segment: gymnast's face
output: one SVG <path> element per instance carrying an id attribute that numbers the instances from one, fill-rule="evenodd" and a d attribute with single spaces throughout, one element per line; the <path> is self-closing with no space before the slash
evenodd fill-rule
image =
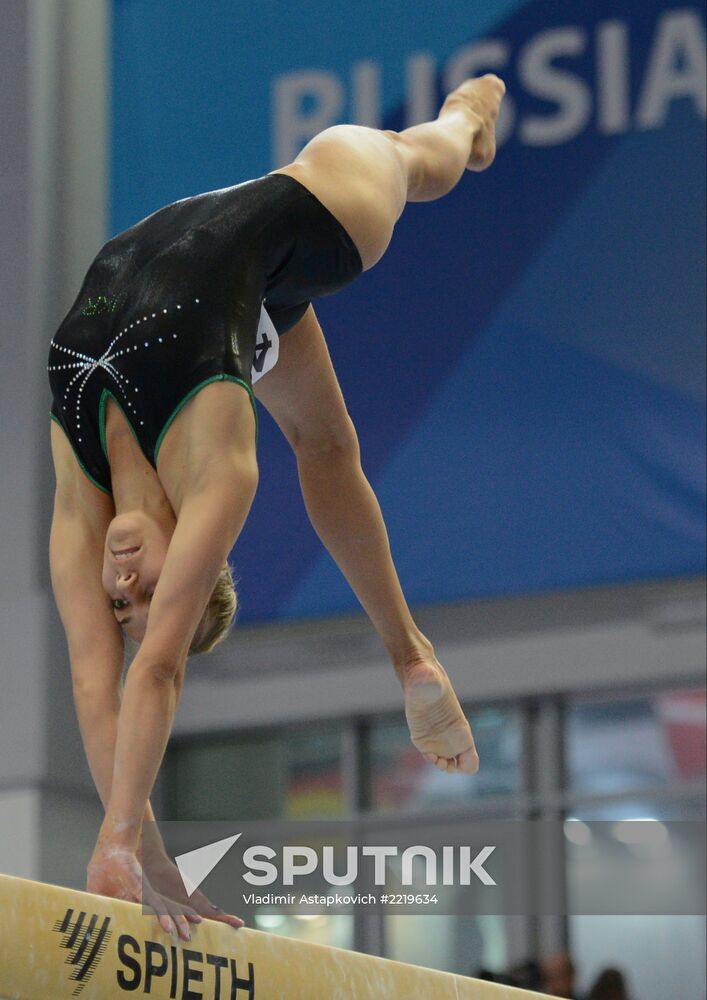
<path id="1" fill-rule="evenodd" d="M 116 619 L 127 635 L 135 642 L 141 642 L 145 633 L 150 602 L 164 563 L 170 539 L 164 528 L 143 512 L 138 511 L 128 514 L 120 514 L 111 521 L 106 534 L 102 578 L 102 584 L 110 600 Z"/>

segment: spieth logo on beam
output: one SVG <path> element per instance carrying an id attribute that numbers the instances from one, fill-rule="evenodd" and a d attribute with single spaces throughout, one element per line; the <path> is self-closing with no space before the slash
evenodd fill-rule
<path id="1" fill-rule="evenodd" d="M 139 941 L 130 934 L 120 934 L 117 943 L 118 968 L 114 972 L 116 986 L 122 992 L 134 992 L 138 990 L 151 993 L 158 979 L 169 983 L 169 997 L 198 995 L 189 987 L 200 983 L 201 997 L 217 1000 L 221 997 L 245 995 L 250 1000 L 255 999 L 255 971 L 253 963 L 248 963 L 248 978 L 239 978 L 237 962 L 232 958 L 174 946 L 168 947 L 150 940 Z M 70 995 L 80 997 L 104 956 L 111 937 L 111 917 L 89 916 L 86 911 L 77 912 L 69 907 L 62 920 L 56 920 L 53 930 L 63 936 L 59 946 L 69 952 L 65 962 L 73 967 L 68 984 L 77 983 Z"/>
<path id="2" fill-rule="evenodd" d="M 74 967 L 69 980 L 78 983 L 72 995 L 78 997 L 95 972 L 97 966 L 104 954 L 111 935 L 110 927 L 111 917 L 101 918 L 95 914 L 88 918 L 86 912 L 82 911 L 74 918 L 74 909 L 67 909 L 63 919 L 55 923 L 54 930 L 62 935 L 60 947 L 70 952 L 65 962 Z"/>

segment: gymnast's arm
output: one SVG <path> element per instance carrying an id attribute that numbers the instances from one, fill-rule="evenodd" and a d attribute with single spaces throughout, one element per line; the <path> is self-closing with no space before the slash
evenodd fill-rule
<path id="1" fill-rule="evenodd" d="M 66 487 L 57 484 L 50 538 L 50 570 L 55 599 L 67 638 L 75 708 L 91 774 L 104 807 L 108 804 L 113 776 L 113 767 L 121 694 L 124 647 L 122 637 L 101 583 L 101 567 L 103 538 L 97 528 L 92 526 L 76 499 Z M 144 818 L 150 822 L 149 830 L 154 830 L 154 814 L 148 801 Z"/>
<path id="2" fill-rule="evenodd" d="M 163 757 L 172 726 L 178 694 L 190 644 L 224 562 L 244 524 L 257 484 L 257 468 L 254 453 L 230 458 L 221 454 L 184 493 L 176 526 L 150 607 L 144 639 L 127 675 L 119 719 L 113 784 L 94 859 L 98 867 L 105 867 L 107 856 L 118 857 L 122 850 L 133 855 L 137 848 L 141 818 Z M 132 893 L 139 899 L 140 882 L 131 877 L 129 859 L 122 867 L 121 875 Z"/>

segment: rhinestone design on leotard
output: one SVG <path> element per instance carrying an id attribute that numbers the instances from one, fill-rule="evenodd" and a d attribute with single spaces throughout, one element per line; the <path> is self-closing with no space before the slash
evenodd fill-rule
<path id="1" fill-rule="evenodd" d="M 99 295 L 95 300 L 89 297 L 87 302 L 81 312 L 82 316 L 95 316 L 110 312 L 115 312 L 124 302 L 128 294 L 124 292 L 114 296 L 109 296 Z"/>
<path id="2" fill-rule="evenodd" d="M 84 390 L 90 378 L 97 369 L 105 371 L 113 380 L 120 391 L 123 401 L 132 415 L 138 420 L 140 426 L 144 426 L 144 420 L 140 418 L 136 400 L 130 398 L 130 393 L 138 394 L 138 387 L 133 385 L 128 377 L 120 371 L 120 358 L 140 349 L 147 349 L 153 344 L 161 344 L 172 339 L 178 339 L 178 333 L 152 335 L 139 344 L 117 347 L 123 336 L 140 325 L 158 317 L 158 312 L 152 312 L 128 324 L 116 335 L 100 357 L 95 358 L 52 341 L 52 348 L 75 359 L 66 363 L 46 366 L 49 372 L 73 369 L 78 369 L 65 389 L 61 403 L 61 407 L 67 417 L 70 410 L 70 394 L 76 383 L 75 420 L 78 442 L 82 443 L 81 430 L 81 401 Z M 168 308 L 161 308 L 160 315 L 168 315 Z M 199 298 L 194 298 L 194 304 L 201 304 Z M 181 311 L 181 304 L 176 304 L 175 310 Z"/>

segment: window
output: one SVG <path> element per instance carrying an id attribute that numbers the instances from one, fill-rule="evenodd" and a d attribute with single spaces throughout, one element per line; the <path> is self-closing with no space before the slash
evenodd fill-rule
<path id="1" fill-rule="evenodd" d="M 364 822 L 381 831 L 369 812 L 403 823 L 407 812 L 416 814 L 416 831 L 442 828 L 440 814 L 445 811 L 461 824 L 486 816 L 516 818 L 562 813 L 579 822 L 571 833 L 581 835 L 582 822 L 606 820 L 605 841 L 595 843 L 600 859 L 580 855 L 568 832 L 566 856 L 567 887 L 571 903 L 592 890 L 592 863 L 621 865 L 620 844 L 611 842 L 611 825 L 627 819 L 703 819 L 705 810 L 705 690 L 686 688 L 616 697 L 548 698 L 535 705 L 473 707 L 468 713 L 483 765 L 478 776 L 449 775 L 432 768 L 411 743 L 407 726 L 398 718 L 371 718 L 357 729 L 354 724 L 288 728 L 276 732 L 180 741 L 171 747 L 167 761 L 167 790 L 172 819 L 334 819 L 349 816 L 353 802 L 361 802 Z M 659 1000 L 668 995 L 696 996 L 705 977 L 704 960 L 695 958 L 706 928 L 703 917 L 571 916 L 567 924 L 584 991 L 601 968 L 613 964 L 629 971 L 633 995 Z M 388 914 L 381 923 L 386 958 L 471 976 L 486 968 L 500 973 L 521 955 L 535 954 L 533 920 L 525 917 Z M 367 914 L 294 916 L 255 910 L 242 914 L 250 926 L 301 940 L 347 948 L 366 940 Z M 545 770 L 566 777 L 562 787 L 546 790 Z M 689 866 L 673 851 L 676 873 L 686 880 Z M 358 774 L 358 788 L 344 781 L 344 774 Z M 548 719 L 552 722 L 552 740 L 547 738 Z M 376 948 L 380 926 L 371 939 Z M 358 738 L 342 740 L 344 731 Z"/>
<path id="2" fill-rule="evenodd" d="M 332 818 L 345 813 L 340 733 L 333 728 L 317 727 L 317 732 L 285 731 L 272 735 L 233 738 L 229 736 L 179 742 L 171 748 L 167 763 L 166 776 L 171 820 L 218 820 L 229 818 L 242 820 Z"/>
<path id="3" fill-rule="evenodd" d="M 567 745 L 569 784 L 572 791 L 590 794 L 609 794 L 668 785 L 705 777 L 706 699 L 704 690 L 674 690 L 622 699 L 585 699 L 574 702 L 568 710 Z"/>
<path id="4" fill-rule="evenodd" d="M 571 807 L 572 817 L 580 821 L 570 837 L 592 838 L 590 856 L 568 844 L 567 861 L 568 890 L 575 909 L 582 909 L 581 901 L 591 894 L 593 864 L 617 872 L 617 877 L 626 876 L 626 866 L 631 864 L 630 848 L 619 841 L 621 819 L 690 820 L 704 818 L 705 732 L 705 690 L 686 689 L 666 691 L 618 699 L 582 699 L 569 706 L 567 718 L 568 771 L 570 790 L 578 795 Z M 602 969 L 613 965 L 626 973 L 630 995 L 651 998 L 700 996 L 705 990 L 705 918 L 700 916 L 622 915 L 579 915 L 569 917 L 569 933 L 584 992 Z M 661 848 L 661 870 L 681 886 L 686 898 L 693 888 L 694 866 L 686 863 L 681 850 L 667 839 Z M 581 821 L 606 821 L 600 829 L 585 827 Z"/>

